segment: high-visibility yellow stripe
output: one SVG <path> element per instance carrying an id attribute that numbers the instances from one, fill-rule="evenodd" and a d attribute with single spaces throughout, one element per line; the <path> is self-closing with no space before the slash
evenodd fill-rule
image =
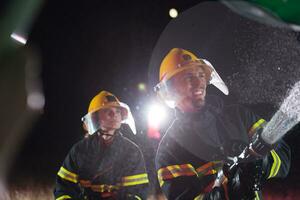
<path id="1" fill-rule="evenodd" d="M 164 179 L 177 178 L 175 177 L 182 176 L 186 176 L 197 175 L 197 173 L 194 167 L 190 164 L 185 164 L 181 165 L 174 165 L 165 167 L 158 170 L 158 176 Z"/>
<path id="2" fill-rule="evenodd" d="M 101 184 L 103 185 L 92 185 L 90 186 L 92 191 L 97 192 L 111 192 L 115 190 L 118 190 L 119 188 L 119 186 L 113 185 Z"/>
<path id="3" fill-rule="evenodd" d="M 163 176 L 159 176 L 158 174 L 158 179 L 160 187 L 162 187 L 164 183 L 164 181 L 162 177 Z"/>
<path id="4" fill-rule="evenodd" d="M 122 179 L 128 180 L 132 180 L 144 178 L 148 178 L 147 174 L 145 173 L 141 174 L 140 174 L 129 176 L 122 177 L 124 178 Z"/>
<path id="5" fill-rule="evenodd" d="M 216 161 L 212 162 L 209 162 L 203 165 L 196 169 L 197 172 L 199 177 L 201 177 L 207 175 L 216 174 L 218 170 L 219 171 L 223 166 L 223 163 L 220 161 Z"/>
<path id="6" fill-rule="evenodd" d="M 170 171 L 174 178 L 184 175 L 196 175 L 196 172 L 194 168 L 191 164 L 186 164 L 188 165 L 179 165 L 167 166 L 167 169 Z"/>
<path id="7" fill-rule="evenodd" d="M 78 175 L 69 171 L 63 167 L 61 167 L 58 173 L 59 176 L 63 179 L 73 182 L 73 183 L 77 183 L 78 181 Z"/>
<path id="8" fill-rule="evenodd" d="M 148 176 L 146 173 L 142 173 L 144 174 L 140 174 L 129 176 L 123 177 L 122 180 L 122 186 L 131 186 L 136 185 L 149 183 Z"/>
<path id="9" fill-rule="evenodd" d="M 142 198 L 136 195 L 133 196 L 138 200 L 142 200 Z"/>
<path id="10" fill-rule="evenodd" d="M 255 191 L 255 199 L 253 200 L 260 200 L 260 199 L 259 195 L 257 191 Z"/>
<path id="11" fill-rule="evenodd" d="M 203 200 L 204 196 L 205 195 L 201 194 L 197 196 L 193 199 L 196 200 Z"/>
<path id="12" fill-rule="evenodd" d="M 213 162 L 209 162 L 203 165 L 196 169 L 190 164 L 177 165 L 173 165 L 158 169 L 158 179 L 161 187 L 163 185 L 165 180 L 167 180 L 182 176 L 195 176 L 199 177 L 214 174 L 223 166 L 223 163 L 219 161 L 215 161 Z"/>
<path id="13" fill-rule="evenodd" d="M 194 167 L 190 164 L 184 164 L 180 165 L 173 165 L 158 169 L 158 179 L 161 187 L 164 183 L 164 180 L 172 179 L 181 176 L 192 176 L 196 175 L 197 177 L 197 173 Z"/>
<path id="14" fill-rule="evenodd" d="M 57 200 L 61 200 L 70 199 L 72 198 L 68 195 L 64 195 L 62 196 L 61 196 L 57 198 L 55 199 Z"/>
<path id="15" fill-rule="evenodd" d="M 181 175 L 180 171 L 181 172 L 182 171 L 180 166 L 178 165 L 175 165 L 171 166 L 167 166 L 167 169 L 170 171 L 174 178 L 175 178 Z"/>
<path id="16" fill-rule="evenodd" d="M 273 162 L 271 169 L 271 171 L 268 177 L 268 179 L 276 176 L 280 168 L 281 164 L 281 160 L 277 153 L 276 154 L 275 150 L 272 150 L 271 153 L 272 156 L 274 161 Z"/>
<path id="17" fill-rule="evenodd" d="M 250 136 L 252 136 L 258 128 L 262 128 L 263 126 L 266 122 L 264 119 L 260 119 L 255 123 L 253 124 L 249 131 Z"/>
<path id="18" fill-rule="evenodd" d="M 127 195 L 131 198 L 129 199 L 132 199 L 132 197 L 137 200 L 142 200 L 142 198 L 136 195 L 129 194 Z"/>

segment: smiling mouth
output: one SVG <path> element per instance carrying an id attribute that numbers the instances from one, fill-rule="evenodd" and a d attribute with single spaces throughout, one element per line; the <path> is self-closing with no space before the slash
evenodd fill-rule
<path id="1" fill-rule="evenodd" d="M 204 93 L 204 89 L 199 89 L 193 92 L 194 97 L 195 96 L 203 95 Z"/>

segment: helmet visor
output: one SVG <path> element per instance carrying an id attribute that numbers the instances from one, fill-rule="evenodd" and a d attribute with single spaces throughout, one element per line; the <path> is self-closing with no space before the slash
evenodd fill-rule
<path id="1" fill-rule="evenodd" d="M 86 129 L 90 135 L 94 134 L 95 132 L 99 130 L 101 126 L 100 125 L 100 119 L 99 110 L 91 113 L 88 113 L 81 119 L 83 123 L 85 131 Z"/>
<path id="2" fill-rule="evenodd" d="M 98 131 L 101 127 L 99 111 L 101 110 L 100 108 L 99 110 L 89 113 L 88 113 L 81 119 L 83 123 L 84 129 L 91 135 Z M 119 101 L 119 106 L 117 106 L 117 107 L 121 108 L 122 112 L 122 122 L 120 123 L 124 123 L 128 124 L 134 134 L 136 134 L 136 131 L 135 122 L 130 110 L 129 106 L 127 104 L 120 102 Z M 107 107 L 103 107 L 102 109 L 106 108 L 115 107 L 115 106 L 105 106 Z"/>
<path id="3" fill-rule="evenodd" d="M 167 80 L 163 80 L 157 84 L 154 88 L 154 90 L 158 95 L 165 103 L 165 104 L 171 108 L 175 108 L 176 105 L 175 100 L 174 93 L 171 97 L 169 92 L 172 85 L 168 84 L 170 79 L 175 75 L 189 69 L 197 67 L 202 67 L 206 75 L 206 77 L 208 84 L 212 84 L 216 87 L 226 95 L 230 94 L 229 93 L 228 88 L 213 66 L 210 62 L 204 59 L 200 59 L 203 63 L 199 64 L 196 62 L 192 62 L 187 65 L 172 72 L 169 76 Z"/>

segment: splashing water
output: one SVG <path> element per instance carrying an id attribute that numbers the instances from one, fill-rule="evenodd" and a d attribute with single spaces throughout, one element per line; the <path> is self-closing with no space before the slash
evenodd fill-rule
<path id="1" fill-rule="evenodd" d="M 262 137 L 264 141 L 270 144 L 274 144 L 276 142 L 282 137 L 292 128 L 300 121 L 300 81 L 298 81 L 289 92 L 288 96 L 285 98 L 279 109 L 271 119 L 269 123 L 266 126 L 262 133 Z"/>

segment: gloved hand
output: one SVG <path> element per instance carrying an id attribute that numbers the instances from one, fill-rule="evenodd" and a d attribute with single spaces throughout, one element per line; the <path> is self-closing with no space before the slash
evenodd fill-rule
<path id="1" fill-rule="evenodd" d="M 228 179 L 228 184 L 227 182 L 228 190 L 228 195 L 230 199 L 248 200 L 253 199 L 254 199 L 255 195 L 255 191 L 257 191 L 261 189 L 262 165 L 262 161 L 260 160 L 256 160 L 256 161 L 241 163 L 235 166 L 231 169 L 225 166 L 223 170 L 225 175 Z"/>
<path id="2" fill-rule="evenodd" d="M 226 199 L 225 194 L 223 187 L 215 187 L 211 190 L 213 191 L 211 191 L 205 195 L 204 200 L 224 200 Z"/>

